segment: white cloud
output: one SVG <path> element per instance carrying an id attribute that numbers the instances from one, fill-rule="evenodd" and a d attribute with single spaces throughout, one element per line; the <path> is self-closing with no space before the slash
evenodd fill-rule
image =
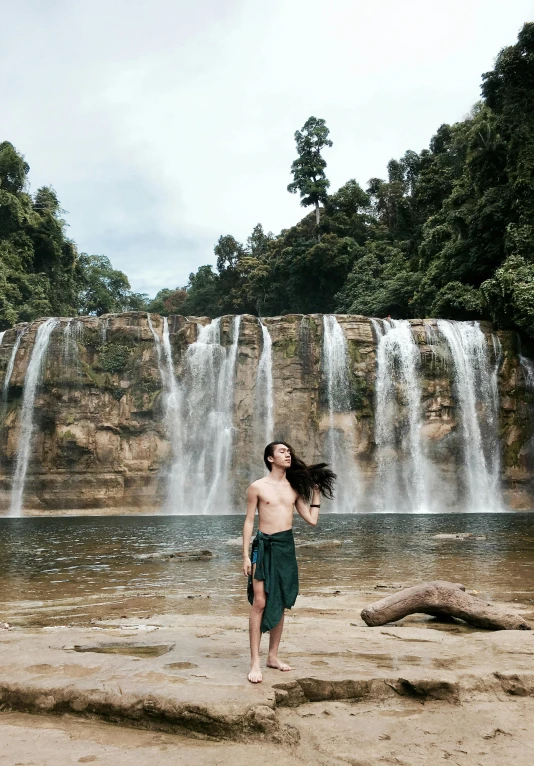
<path id="1" fill-rule="evenodd" d="M 384 176 L 386 162 L 409 148 L 421 150 L 441 123 L 461 119 L 479 97 L 480 74 L 490 68 L 499 49 L 514 42 L 521 23 L 534 17 L 533 1 L 445 0 L 437 5 L 419 0 L 363 2 L 352 0 L 273 0 L 269 3 L 239 0 L 198 0 L 194 5 L 180 0 L 119 0 L 81 4 L 58 0 L 44 4 L 23 0 L 2 11 L 4 30 L 10 30 L 0 53 L 3 78 L 0 87 L 1 139 L 11 140 L 30 162 L 32 187 L 52 182 L 69 214 L 70 233 L 82 251 L 104 253 L 129 275 L 134 289 L 154 293 L 161 287 L 185 284 L 190 271 L 213 259 L 212 248 L 222 232 L 244 239 L 258 221 L 275 232 L 295 222 L 302 213 L 297 198 L 285 192 L 294 155 L 293 133 L 312 114 L 326 119 L 335 146 L 325 153 L 333 189 L 355 176 L 363 185 L 371 176 Z"/>

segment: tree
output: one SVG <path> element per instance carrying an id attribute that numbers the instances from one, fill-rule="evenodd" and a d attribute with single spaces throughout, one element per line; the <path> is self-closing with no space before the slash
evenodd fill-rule
<path id="1" fill-rule="evenodd" d="M 29 166 L 25 161 L 23 155 L 19 154 L 13 145 L 9 141 L 4 141 L 0 143 L 0 189 L 15 194 L 22 192 L 26 183 L 26 178 L 29 171 Z"/>
<path id="2" fill-rule="evenodd" d="M 131 292 L 127 276 L 122 272 L 114 269 L 109 259 L 102 255 L 89 255 L 82 253 L 79 259 L 79 263 L 82 270 L 82 283 L 78 298 L 79 313 L 99 316 L 108 313 L 116 313 L 129 310 L 139 310 L 140 307 L 145 308 L 144 303 L 140 306 L 139 296 Z"/>
<path id="3" fill-rule="evenodd" d="M 0 327 L 4 328 L 18 321 L 30 321 L 36 317 L 50 314 L 68 316 L 77 313 L 76 300 L 80 275 L 77 265 L 77 253 L 75 245 L 65 235 L 66 223 L 60 217 L 61 211 L 57 195 L 51 187 L 41 187 L 33 197 L 26 191 L 29 165 L 11 143 L 5 141 L 0 145 Z"/>
<path id="4" fill-rule="evenodd" d="M 312 116 L 306 122 L 301 131 L 296 131 L 294 136 L 297 148 L 298 158 L 292 163 L 291 170 L 294 180 L 288 185 L 287 190 L 291 193 L 300 193 L 302 207 L 315 206 L 317 227 L 320 222 L 320 203 L 325 204 L 327 199 L 327 190 L 330 184 L 325 175 L 326 162 L 321 155 L 321 150 L 325 147 L 332 147 L 332 141 L 328 139 L 329 131 L 324 120 Z"/>
<path id="5" fill-rule="evenodd" d="M 481 289 L 487 303 L 491 317 L 500 327 L 511 328 L 516 327 L 526 332 L 530 337 L 534 337 L 534 264 L 519 255 L 511 255 L 495 273 L 493 277 L 482 284 Z"/>
<path id="6" fill-rule="evenodd" d="M 215 317 L 219 315 L 219 280 L 218 275 L 214 273 L 211 265 L 206 265 L 199 267 L 196 273 L 189 274 L 189 282 L 187 286 L 187 297 L 182 306 L 182 312 L 186 315 Z"/>

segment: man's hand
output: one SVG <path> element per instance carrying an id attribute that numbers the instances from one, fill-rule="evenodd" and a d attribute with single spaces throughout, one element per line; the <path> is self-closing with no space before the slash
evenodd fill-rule
<path id="1" fill-rule="evenodd" d="M 246 576 L 250 576 L 252 572 L 252 566 L 250 558 L 248 556 L 243 558 L 243 574 Z"/>

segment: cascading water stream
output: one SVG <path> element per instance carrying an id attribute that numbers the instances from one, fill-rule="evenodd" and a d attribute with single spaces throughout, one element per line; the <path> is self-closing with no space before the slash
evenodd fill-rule
<path id="1" fill-rule="evenodd" d="M 376 485 L 376 497 L 378 510 L 385 511 L 426 512 L 428 507 L 425 464 L 421 438 L 421 388 L 419 374 L 420 354 L 408 320 L 385 320 L 382 325 L 373 320 L 378 339 L 377 358 L 375 424 L 375 441 L 377 448 L 378 475 Z"/>
<path id="2" fill-rule="evenodd" d="M 22 406 L 20 420 L 20 433 L 17 451 L 16 463 L 11 492 L 10 516 L 20 516 L 22 511 L 25 480 L 30 456 L 31 442 L 34 426 L 34 407 L 37 390 L 42 378 L 45 360 L 51 334 L 60 321 L 56 318 L 49 318 L 38 327 L 35 340 L 24 381 Z"/>
<path id="3" fill-rule="evenodd" d="M 235 316 L 232 325 L 232 345 L 228 350 L 221 345 L 221 318 L 216 319 L 204 327 L 199 325 L 197 341 L 189 346 L 185 355 L 183 378 L 184 382 L 181 400 L 180 431 L 183 435 L 181 448 L 171 469 L 168 506 L 170 513 L 223 513 L 229 510 L 228 475 L 233 432 L 233 402 L 235 373 L 241 316 Z"/>
<path id="4" fill-rule="evenodd" d="M 181 424 L 181 391 L 175 374 L 171 348 L 168 321 L 167 317 L 163 317 L 163 329 L 162 344 L 166 373 L 166 385 L 167 389 L 166 402 L 166 418 L 171 442 L 173 458 L 173 464 L 180 458 L 181 447 L 182 441 Z"/>
<path id="5" fill-rule="evenodd" d="M 101 342 L 104 346 L 107 342 L 107 333 L 109 325 L 109 319 L 108 317 L 104 319 L 100 319 L 99 323 L 100 327 Z"/>
<path id="6" fill-rule="evenodd" d="M 257 370 L 255 393 L 255 414 L 257 422 L 255 432 L 260 433 L 264 447 L 273 440 L 274 426 L 273 374 L 272 373 L 272 342 L 270 334 L 265 324 L 260 320 L 262 336 L 262 349 Z"/>
<path id="7" fill-rule="evenodd" d="M 438 328 L 448 343 L 454 368 L 454 381 L 458 402 L 459 418 L 463 435 L 464 463 L 463 467 L 467 494 L 467 510 L 479 512 L 502 510 L 499 482 L 500 466 L 500 454 L 498 438 L 498 410 L 499 406 L 497 380 L 500 352 L 494 345 L 496 360 L 491 369 L 486 338 L 477 322 L 456 322 L 448 320 L 438 320 Z"/>
<path id="8" fill-rule="evenodd" d="M 6 331 L 1 331 L 0 334 L 0 346 L 2 345 L 3 339 L 4 336 Z"/>
<path id="9" fill-rule="evenodd" d="M 232 443 L 233 429 L 234 384 L 241 317 L 237 316 L 233 318 L 232 344 L 226 357 L 223 361 L 221 371 L 219 375 L 217 391 L 217 407 L 215 416 L 216 436 L 214 446 L 214 475 L 208 495 L 204 512 L 208 513 L 210 508 L 220 507 L 227 510 L 229 505 L 228 471 L 230 463 L 230 452 Z"/>
<path id="10" fill-rule="evenodd" d="M 384 320 L 380 319 L 370 318 L 370 321 L 373 328 L 377 345 L 379 344 L 380 340 L 384 335 L 391 327 L 389 320 Z"/>
<path id="11" fill-rule="evenodd" d="M 523 375 L 525 388 L 528 392 L 534 390 L 534 362 L 523 354 L 521 339 L 517 333 L 516 337 L 518 352 L 518 358 L 520 367 Z"/>
<path id="12" fill-rule="evenodd" d="M 147 313 L 147 322 L 152 335 L 154 339 L 159 374 L 164 389 L 167 389 L 166 372 L 163 362 L 162 358 L 161 341 L 159 336 L 154 329 L 150 314 L 151 313 Z"/>
<path id="13" fill-rule="evenodd" d="M 164 417 L 171 445 L 171 463 L 174 471 L 177 465 L 181 465 L 182 459 L 181 441 L 182 435 L 181 406 L 181 394 L 179 385 L 175 374 L 171 348 L 168 321 L 167 317 L 163 317 L 163 330 L 161 340 L 153 325 L 149 312 L 147 318 L 148 325 L 154 339 L 159 374 L 162 384 L 164 400 Z M 173 483 L 171 479 L 168 483 L 169 490 L 165 505 L 167 512 L 172 513 L 172 504 L 171 491 Z"/>
<path id="14" fill-rule="evenodd" d="M 523 372 L 526 390 L 530 391 L 534 390 L 534 363 L 530 359 L 519 354 L 518 358 L 519 358 L 520 365 Z"/>
<path id="15" fill-rule="evenodd" d="M 26 330 L 24 329 L 18 332 L 10 357 L 7 368 L 3 386 L 3 397 L 4 403 L 7 399 L 8 391 L 15 363 L 16 356 L 23 336 Z"/>
<path id="16" fill-rule="evenodd" d="M 69 318 L 63 330 L 63 364 L 66 370 L 66 377 L 70 379 L 77 380 L 81 372 L 79 354 L 78 341 L 82 338 L 84 330 L 84 326 L 82 322 Z"/>
<path id="17" fill-rule="evenodd" d="M 336 512 L 343 513 L 353 513 L 358 502 L 360 491 L 359 474 L 355 460 L 354 414 L 351 409 L 347 342 L 343 331 L 335 316 L 326 314 L 323 318 L 323 339 L 322 362 L 323 373 L 326 384 L 329 424 L 326 440 L 326 456 L 334 471 L 338 475 L 335 504 Z"/>

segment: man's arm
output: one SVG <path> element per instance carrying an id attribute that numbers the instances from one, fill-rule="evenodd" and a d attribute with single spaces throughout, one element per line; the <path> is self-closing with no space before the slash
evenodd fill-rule
<path id="1" fill-rule="evenodd" d="M 319 507 L 311 507 L 299 496 L 296 501 L 296 509 L 300 516 L 311 526 L 316 526 L 318 522 L 319 511 Z M 311 505 L 318 506 L 320 505 L 320 491 L 316 486 L 314 489 Z"/>
<path id="2" fill-rule="evenodd" d="M 247 505 L 246 516 L 243 529 L 243 573 L 247 576 L 251 574 L 251 561 L 249 555 L 250 545 L 254 524 L 254 517 L 258 502 L 258 493 L 254 485 L 249 485 L 247 493 Z"/>

